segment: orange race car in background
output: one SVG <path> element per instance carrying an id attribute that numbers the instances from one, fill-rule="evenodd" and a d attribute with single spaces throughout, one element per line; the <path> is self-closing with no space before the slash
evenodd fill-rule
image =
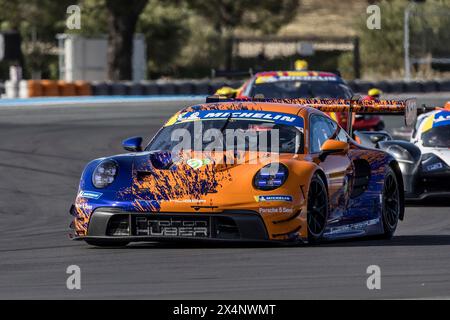
<path id="1" fill-rule="evenodd" d="M 344 80 L 338 75 L 330 72 L 312 71 L 303 71 L 272 71 L 256 73 L 253 77 L 248 80 L 239 88 L 223 87 L 217 90 L 215 94 L 229 98 L 245 99 L 249 98 L 284 99 L 312 98 L 349 99 L 355 95 L 352 90 Z M 381 117 L 377 115 L 355 115 L 353 126 L 355 130 L 368 131 L 377 131 L 385 129 L 385 125 Z M 333 113 L 329 115 L 344 128 L 348 127 L 346 114 L 338 113 Z M 363 99 L 367 101 L 375 100 L 379 100 L 381 92 L 377 89 L 371 89 Z"/>
<path id="2" fill-rule="evenodd" d="M 139 241 L 237 241 L 289 243 L 315 243 L 321 241 L 375 235 L 391 238 L 404 214 L 403 182 L 398 163 L 391 155 L 383 151 L 365 148 L 355 143 L 344 129 L 323 112 L 346 112 L 362 114 L 405 114 L 409 124 L 413 122 L 414 101 L 385 101 L 361 103 L 357 101 L 325 99 L 319 100 L 288 99 L 252 101 L 223 101 L 214 97 L 208 103 L 185 108 L 171 117 L 147 146 L 142 150 L 142 137 L 125 140 L 122 146 L 131 153 L 98 159 L 89 163 L 83 172 L 76 201 L 72 207 L 74 238 L 98 246 L 120 246 Z"/>

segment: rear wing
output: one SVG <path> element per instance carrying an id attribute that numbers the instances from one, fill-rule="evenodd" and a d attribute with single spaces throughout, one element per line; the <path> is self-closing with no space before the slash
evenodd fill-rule
<path id="1" fill-rule="evenodd" d="M 247 70 L 221 70 L 211 69 L 211 78 L 235 78 L 252 77 L 254 74 L 253 68 L 252 70 L 251 68 Z"/>
<path id="2" fill-rule="evenodd" d="M 206 102 L 225 102 L 229 101 L 240 102 L 260 102 L 277 103 L 294 104 L 304 106 L 311 107 L 326 113 L 335 112 L 344 113 L 348 113 L 348 119 L 351 121 L 347 121 L 349 126 L 347 130 L 350 135 L 352 133 L 353 114 L 370 115 L 393 115 L 404 116 L 406 126 L 410 127 L 415 124 L 417 117 L 417 104 L 416 99 L 396 100 L 379 100 L 373 101 L 360 99 L 358 96 L 351 99 L 256 99 L 236 99 L 232 100 L 217 96 L 207 98 Z"/>
<path id="3" fill-rule="evenodd" d="M 417 113 L 419 115 L 424 114 L 430 112 L 443 110 L 450 111 L 450 101 L 443 106 L 427 106 L 426 104 L 422 104 L 419 108 L 418 106 Z"/>

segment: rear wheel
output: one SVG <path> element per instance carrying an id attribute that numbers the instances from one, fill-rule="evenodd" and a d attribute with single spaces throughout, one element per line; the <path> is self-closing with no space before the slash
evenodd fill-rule
<path id="1" fill-rule="evenodd" d="M 325 230 L 328 217 L 328 195 L 326 187 L 324 182 L 319 176 L 315 175 L 311 181 L 309 190 L 308 195 L 307 214 L 308 236 L 309 243 L 318 243 L 321 239 Z"/>
<path id="2" fill-rule="evenodd" d="M 128 245 L 129 243 L 130 242 L 121 241 L 117 241 L 99 240 L 85 240 L 88 245 L 99 247 L 124 247 Z"/>
<path id="3" fill-rule="evenodd" d="M 382 217 L 384 232 L 382 236 L 383 239 L 391 239 L 395 233 L 398 223 L 401 209 L 400 198 L 400 194 L 399 185 L 395 174 L 391 168 L 389 168 L 384 181 L 383 191 L 382 212 Z"/>

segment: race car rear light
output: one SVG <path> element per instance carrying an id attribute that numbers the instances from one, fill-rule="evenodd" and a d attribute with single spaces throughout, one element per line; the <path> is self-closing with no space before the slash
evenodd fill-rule
<path id="1" fill-rule="evenodd" d="M 288 175 L 288 170 L 286 166 L 280 163 L 276 164 L 270 164 L 264 167 L 258 171 L 254 178 L 254 188 L 261 190 L 268 191 L 276 189 L 280 187 L 284 184 L 287 179 Z"/>

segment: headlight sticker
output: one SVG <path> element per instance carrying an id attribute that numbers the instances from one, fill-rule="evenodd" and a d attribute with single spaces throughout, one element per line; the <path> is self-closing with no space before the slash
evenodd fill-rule
<path id="1" fill-rule="evenodd" d="M 90 191 L 82 191 L 79 193 L 79 197 L 90 199 L 98 200 L 103 194 L 103 193 L 96 192 Z"/>

